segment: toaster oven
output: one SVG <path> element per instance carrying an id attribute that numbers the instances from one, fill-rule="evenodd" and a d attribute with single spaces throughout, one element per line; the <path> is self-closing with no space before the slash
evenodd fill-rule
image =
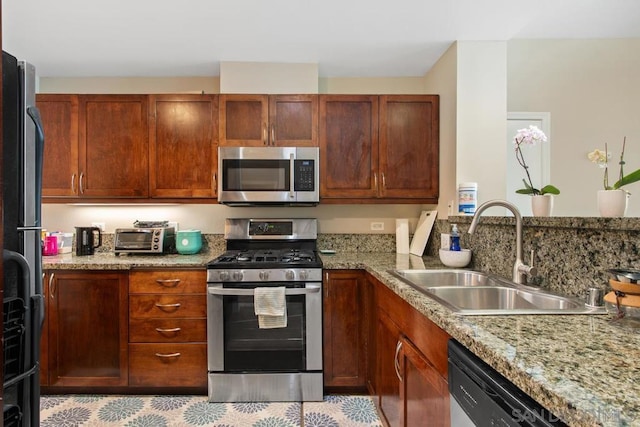
<path id="1" fill-rule="evenodd" d="M 115 230 L 114 250 L 116 255 L 123 253 L 140 254 L 159 254 L 176 253 L 175 236 L 175 229 L 172 227 L 150 227 L 146 228 L 143 227 L 139 228 L 119 228 Z"/>

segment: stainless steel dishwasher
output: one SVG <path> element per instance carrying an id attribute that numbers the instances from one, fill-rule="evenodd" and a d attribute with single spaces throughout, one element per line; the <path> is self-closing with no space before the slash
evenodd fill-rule
<path id="1" fill-rule="evenodd" d="M 448 376 L 450 396 L 451 426 L 459 427 L 480 426 L 567 426 L 562 421 L 505 378 L 483 361 L 455 340 L 451 339 L 448 344 Z"/>

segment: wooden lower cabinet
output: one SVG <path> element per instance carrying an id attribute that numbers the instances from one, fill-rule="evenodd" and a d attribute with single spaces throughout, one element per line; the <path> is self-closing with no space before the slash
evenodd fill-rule
<path id="1" fill-rule="evenodd" d="M 449 393 L 447 381 L 442 377 L 426 358 L 404 335 L 399 342 L 398 363 L 400 375 L 400 397 L 401 407 L 400 414 L 400 426 L 412 426 L 427 425 L 431 427 L 444 427 L 450 425 L 449 402 L 448 397 Z"/>
<path id="2" fill-rule="evenodd" d="M 401 420 L 400 381 L 397 357 L 398 346 L 400 342 L 401 336 L 400 328 L 394 323 L 386 313 L 378 311 L 376 342 L 377 348 L 377 388 L 378 404 L 380 411 L 386 420 L 388 427 L 394 427 L 401 426 Z"/>
<path id="3" fill-rule="evenodd" d="M 324 280 L 324 338 L 323 354 L 324 366 L 324 384 L 326 388 L 331 389 L 341 388 L 354 390 L 359 389 L 366 390 L 367 382 L 367 363 L 369 311 L 366 303 L 369 290 L 363 271 L 354 270 L 325 271 Z"/>
<path id="4" fill-rule="evenodd" d="M 376 393 L 378 406 L 381 416 L 389 427 L 402 427 L 427 426 L 450 427 L 449 396 L 447 378 L 447 343 L 449 335 L 395 294 L 388 288 L 374 279 L 377 305 L 376 340 L 376 360 L 377 374 Z"/>
<path id="5" fill-rule="evenodd" d="M 166 344 L 150 343 L 130 343 L 129 348 L 129 359 L 130 367 L 129 386 L 191 387 L 207 387 L 207 352 L 206 343 L 177 343 Z"/>
<path id="6" fill-rule="evenodd" d="M 126 386 L 128 381 L 128 362 L 127 355 L 128 325 L 127 321 L 128 305 L 127 295 L 128 281 L 127 272 L 97 271 L 65 271 L 57 270 L 47 272 L 48 293 L 46 306 L 47 320 L 47 345 L 43 347 L 42 357 L 47 357 L 42 374 L 42 383 L 51 386 L 97 387 L 110 386 Z"/>
<path id="7" fill-rule="evenodd" d="M 207 383 L 206 305 L 206 273 L 205 269 L 195 270 L 159 269 L 157 270 L 135 270 L 130 273 L 129 300 L 129 386 L 158 387 L 184 387 L 206 389 Z"/>

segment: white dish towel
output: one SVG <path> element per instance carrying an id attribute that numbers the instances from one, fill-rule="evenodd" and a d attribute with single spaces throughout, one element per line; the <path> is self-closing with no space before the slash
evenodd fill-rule
<path id="1" fill-rule="evenodd" d="M 285 287 L 258 287 L 254 289 L 254 307 L 255 313 L 258 317 L 259 328 L 267 329 L 268 328 L 282 328 L 287 327 L 287 315 L 286 306 Z"/>

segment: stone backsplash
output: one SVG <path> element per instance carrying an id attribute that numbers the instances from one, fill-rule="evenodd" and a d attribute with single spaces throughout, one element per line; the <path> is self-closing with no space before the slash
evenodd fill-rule
<path id="1" fill-rule="evenodd" d="M 534 250 L 534 263 L 538 271 L 536 276 L 530 278 L 530 284 L 561 293 L 583 297 L 589 287 L 607 288 L 610 275 L 607 270 L 611 268 L 627 268 L 640 269 L 640 218 L 592 218 L 558 217 L 545 218 L 523 217 L 523 259 L 529 264 L 531 250 Z M 467 233 L 472 217 L 468 216 L 452 216 L 447 220 L 437 220 L 430 236 L 424 255 L 437 257 L 441 233 L 449 233 L 452 223 L 457 224 L 461 234 L 461 247 L 472 249 L 473 255 L 469 268 L 489 272 L 510 278 L 515 257 L 515 221 L 513 217 L 483 216 L 474 236 Z M 330 249 L 340 252 L 396 252 L 395 234 L 319 234 L 318 249 Z M 224 236 L 217 234 L 205 234 L 203 238 L 203 252 L 222 253 L 225 248 Z M 96 252 L 113 252 L 114 234 L 104 233 L 102 246 Z"/>
<path id="2" fill-rule="evenodd" d="M 610 276 L 607 270 L 611 268 L 627 268 L 640 269 L 640 218 L 629 218 L 523 217 L 523 261 L 529 265 L 531 251 L 534 250 L 534 264 L 539 272 L 528 283 L 565 294 L 584 297 L 589 287 L 607 289 Z M 515 218 L 483 216 L 473 236 L 466 233 L 473 217 L 467 216 L 453 216 L 446 220 L 437 220 L 424 255 L 437 256 L 440 243 L 440 233 L 449 233 L 451 223 L 457 224 L 461 234 L 461 246 L 473 250 L 470 268 L 489 272 L 510 278 L 515 258 Z"/>

